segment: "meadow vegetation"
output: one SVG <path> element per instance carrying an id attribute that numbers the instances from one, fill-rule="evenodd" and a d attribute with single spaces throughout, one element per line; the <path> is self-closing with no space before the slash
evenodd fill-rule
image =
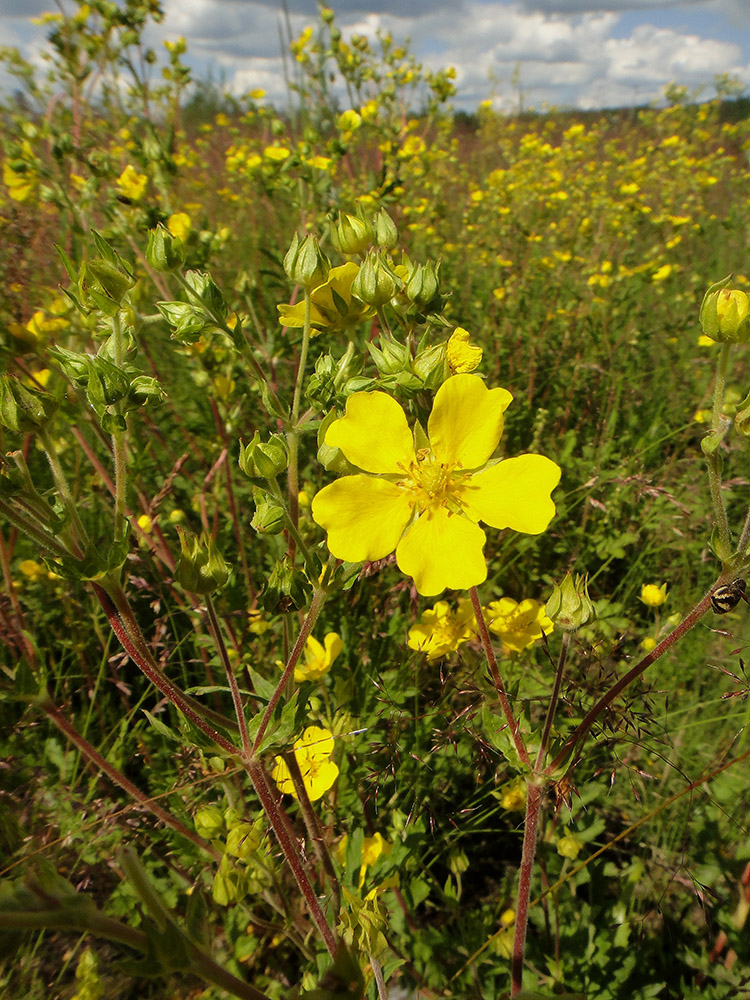
<path id="1" fill-rule="evenodd" d="M 156 0 L 76 0 L 72 14 L 47 15 L 46 73 L 4 51 L 19 90 L 2 103 L 0 469 L 0 993 L 11 998 L 363 998 L 734 998 L 750 990 L 750 862 L 744 576 L 750 562 L 747 278 L 750 125 L 724 87 L 700 104 L 675 85 L 665 106 L 622 114 L 452 115 L 452 72 L 429 73 L 389 37 L 343 39 L 330 9 L 288 47 L 289 107 L 276 110 L 259 90 L 234 99 L 191 79 L 181 39 L 154 53 L 141 42 L 145 27 L 162 16 Z"/>

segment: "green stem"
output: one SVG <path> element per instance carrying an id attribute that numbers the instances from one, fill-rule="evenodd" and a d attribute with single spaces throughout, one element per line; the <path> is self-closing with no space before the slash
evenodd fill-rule
<path id="1" fill-rule="evenodd" d="M 114 523 L 113 536 L 115 544 L 120 543 L 124 538 L 127 531 L 126 512 L 127 471 L 125 452 L 126 440 L 126 432 L 122 430 L 112 432 L 112 439 L 115 491 Z M 113 362 L 118 368 L 122 367 L 124 356 L 124 347 L 122 327 L 120 315 L 118 312 L 113 319 L 113 335 L 114 353 Z M 121 410 L 121 404 L 117 402 L 115 409 L 118 414 Z"/>
<path id="2" fill-rule="evenodd" d="M 76 504 L 63 469 L 57 455 L 56 450 L 47 427 L 40 429 L 39 435 L 48 460 L 54 481 L 64 507 L 69 516 L 77 538 L 78 548 L 76 555 L 80 555 L 87 545 L 88 539 L 87 533 L 79 515 Z"/>
<path id="3" fill-rule="evenodd" d="M 719 533 L 719 554 L 724 564 L 731 554 L 731 541 L 727 515 L 721 485 L 721 460 L 718 444 L 721 437 L 722 410 L 724 402 L 726 377 L 731 347 L 730 343 L 723 343 L 717 365 L 714 387 L 711 430 L 708 435 L 714 445 L 707 456 L 707 465 L 710 495 L 713 509 L 715 523 Z"/>
<path id="4" fill-rule="evenodd" d="M 551 695 L 539 750 L 535 766 L 535 770 L 539 771 L 543 763 L 549 742 L 549 738 L 556 709 L 565 665 L 572 637 L 572 632 L 564 631 L 563 637 L 553 690 Z"/>
<path id="5" fill-rule="evenodd" d="M 72 553 L 58 542 L 57 538 L 48 531 L 45 526 L 29 515 L 26 511 L 20 512 L 15 504 L 10 504 L 0 500 L 0 514 L 24 534 L 31 538 L 45 550 L 47 555 L 58 558 L 69 555 Z"/>
<path id="6" fill-rule="evenodd" d="M 519 723 L 514 717 L 511 705 L 500 674 L 476 587 L 471 587 L 470 594 L 481 641 L 484 649 L 490 672 L 520 760 L 526 766 L 531 767 L 531 761 L 520 731 Z"/>
<path id="7" fill-rule="evenodd" d="M 306 288 L 304 301 L 305 305 L 304 322 L 299 361 L 296 375 L 290 424 L 287 434 L 287 441 L 289 453 L 289 463 L 287 473 L 289 500 L 289 519 L 296 530 L 299 518 L 298 507 L 299 481 L 299 442 L 300 434 L 298 426 L 301 398 L 311 334 L 311 299 L 310 290 Z"/>
<path id="8" fill-rule="evenodd" d="M 220 626 L 211 597 L 207 594 L 205 598 L 206 608 L 209 621 L 209 626 L 225 670 L 233 701 L 240 734 L 245 762 L 250 760 L 252 753 L 242 699 L 234 672 L 230 663 Z"/>

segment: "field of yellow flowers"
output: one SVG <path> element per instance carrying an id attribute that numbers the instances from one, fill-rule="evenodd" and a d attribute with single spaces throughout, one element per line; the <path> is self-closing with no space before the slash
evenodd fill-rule
<path id="1" fill-rule="evenodd" d="M 666 107 L 602 113 L 453 116 L 453 72 L 429 73 L 389 37 L 344 39 L 329 8 L 291 46 L 290 111 L 279 113 L 259 90 L 236 99 L 191 78 L 183 39 L 150 52 L 142 32 L 163 14 L 155 0 L 75 2 L 73 15 L 47 14 L 46 74 L 3 52 L 20 89 L 1 104 L 0 340 L 0 993 L 14 1000 L 151 997 L 346 1000 L 398 998 L 720 998 L 746 995 L 750 987 L 746 640 L 750 399 L 748 278 L 750 121 L 741 102 L 691 103 L 676 85 Z"/>

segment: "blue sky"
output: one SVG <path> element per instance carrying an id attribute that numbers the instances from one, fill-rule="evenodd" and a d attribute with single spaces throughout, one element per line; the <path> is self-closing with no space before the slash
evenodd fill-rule
<path id="1" fill-rule="evenodd" d="M 656 101 L 671 81 L 712 96 L 712 82 L 718 74 L 727 73 L 740 79 L 750 92 L 750 0 L 699 0 L 680 2 L 637 0 L 413 0 L 407 3 L 396 0 L 344 0 L 332 4 L 345 37 L 355 31 L 373 37 L 378 29 L 391 31 L 399 41 L 409 37 L 417 57 L 433 70 L 453 64 L 457 73 L 456 107 L 472 111 L 481 100 L 492 99 L 498 110 L 515 110 L 520 94 L 513 77 L 519 78 L 525 108 L 570 107 L 586 109 Z M 163 0 L 166 18 L 148 37 L 152 46 L 181 35 L 187 39 L 189 59 L 199 76 L 210 71 L 236 93 L 261 88 L 277 103 L 285 100 L 279 41 L 279 0 Z M 44 41 L 44 29 L 30 27 L 29 16 L 55 7 L 51 0 L 0 0 L 0 41 L 18 46 L 26 57 L 37 63 Z M 296 32 L 315 20 L 315 0 L 288 0 L 293 28 Z M 61 0 L 67 10 L 74 9 L 70 0 Z"/>

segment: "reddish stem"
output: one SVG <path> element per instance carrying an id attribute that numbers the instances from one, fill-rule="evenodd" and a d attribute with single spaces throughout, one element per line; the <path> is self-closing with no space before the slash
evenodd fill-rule
<path id="1" fill-rule="evenodd" d="M 526 766 L 531 767 L 530 758 L 520 732 L 519 724 L 515 718 L 499 670 L 476 587 L 471 587 L 470 593 L 481 641 L 485 652 L 490 672 L 520 760 Z"/>
<path id="2" fill-rule="evenodd" d="M 530 780 L 527 787 L 527 797 L 524 835 L 517 901 L 512 961 L 512 974 L 511 997 L 516 996 L 521 990 L 531 884 L 531 878 L 535 856 L 538 822 L 543 793 L 542 787 Z"/>

